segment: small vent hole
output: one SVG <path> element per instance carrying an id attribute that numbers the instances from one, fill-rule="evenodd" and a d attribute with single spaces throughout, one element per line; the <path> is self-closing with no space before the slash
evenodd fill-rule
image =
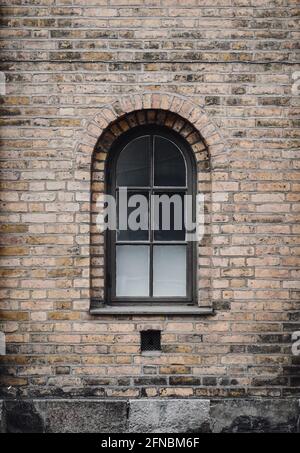
<path id="1" fill-rule="evenodd" d="M 161 351 L 161 331 L 155 330 L 148 330 L 146 331 L 142 331 L 141 334 L 141 350 L 142 352 L 149 351 Z"/>

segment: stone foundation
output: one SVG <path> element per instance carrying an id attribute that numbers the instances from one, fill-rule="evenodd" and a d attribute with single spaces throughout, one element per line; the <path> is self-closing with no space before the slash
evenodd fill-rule
<path id="1" fill-rule="evenodd" d="M 118 400 L 82 399 L 75 400 L 54 399 L 34 400 L 10 400 L 0 401 L 0 419 L 1 432 L 8 433 L 194 433 L 295 433 L 300 432 L 300 415 L 299 400 L 293 399 L 232 399 L 214 400 L 194 399 Z"/>

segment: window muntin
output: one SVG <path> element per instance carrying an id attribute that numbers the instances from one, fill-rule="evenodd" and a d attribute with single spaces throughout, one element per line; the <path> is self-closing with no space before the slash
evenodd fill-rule
<path id="1" fill-rule="evenodd" d="M 187 243 L 184 225 L 184 196 L 188 194 L 195 194 L 195 181 L 194 164 L 188 144 L 176 134 L 164 128 L 155 127 L 147 127 L 133 133 L 129 133 L 123 142 L 117 143 L 114 149 L 114 165 L 112 165 L 110 179 L 110 191 L 118 200 L 120 192 L 124 187 L 128 188 L 128 196 L 143 194 L 149 201 L 150 210 L 143 213 L 144 221 L 148 223 L 149 229 L 145 231 L 118 231 L 109 233 L 109 248 L 110 267 L 108 271 L 108 280 L 110 284 L 108 290 L 110 302 L 194 302 L 195 281 L 194 277 L 195 253 L 194 244 Z M 152 199 L 152 195 L 168 196 L 171 202 L 173 197 L 179 197 L 182 201 L 182 209 L 177 215 L 177 219 L 181 217 L 182 227 L 181 231 L 175 231 L 171 220 L 170 231 L 164 231 L 160 228 L 155 230 L 159 226 L 155 216 L 155 207 Z M 136 208 L 129 209 L 128 215 Z M 170 210 L 172 220 L 174 211 Z"/>

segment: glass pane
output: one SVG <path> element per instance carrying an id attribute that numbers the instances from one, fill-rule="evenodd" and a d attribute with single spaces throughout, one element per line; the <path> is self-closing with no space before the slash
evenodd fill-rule
<path id="1" fill-rule="evenodd" d="M 149 241 L 149 193 L 139 193 L 128 191 L 126 195 L 121 188 L 118 195 L 118 209 L 119 221 L 118 223 L 119 227 L 117 235 L 117 241 Z"/>
<path id="2" fill-rule="evenodd" d="M 119 156 L 117 164 L 117 185 L 125 187 L 139 186 L 149 186 L 150 180 L 149 146 L 150 137 L 144 136 L 146 137 L 141 137 L 134 140 L 126 146 Z"/>
<path id="3" fill-rule="evenodd" d="M 184 193 L 156 193 L 153 202 L 154 230 L 154 241 L 185 241 L 186 234 L 185 230 L 184 201 Z"/>
<path id="4" fill-rule="evenodd" d="M 116 297 L 149 297 L 149 247 L 145 246 L 129 246 L 125 245 L 123 246 L 117 246 L 116 255 Z"/>
<path id="5" fill-rule="evenodd" d="M 184 158 L 178 147 L 168 139 L 159 136 L 155 137 L 154 178 L 154 186 L 171 187 L 177 186 L 178 187 L 186 186 L 186 167 Z"/>
<path id="6" fill-rule="evenodd" d="M 186 272 L 186 246 L 154 246 L 153 267 L 153 293 L 154 297 L 186 297 L 187 293 Z"/>

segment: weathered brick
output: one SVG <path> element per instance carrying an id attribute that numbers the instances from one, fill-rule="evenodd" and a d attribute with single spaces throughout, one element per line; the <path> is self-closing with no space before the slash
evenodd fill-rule
<path id="1" fill-rule="evenodd" d="M 300 228 L 299 204 L 300 185 L 297 110 L 297 97 L 292 92 L 292 74 L 298 70 L 295 50 L 299 41 L 294 18 L 296 1 L 285 2 L 277 0 L 268 9 L 261 1 L 199 0 L 134 0 L 63 0 L 59 2 L 39 1 L 37 7 L 27 2 L 3 0 L 2 17 L 2 67 L 7 79 L 7 94 L 1 97 L 0 221 L 1 249 L 0 329 L 6 333 L 8 353 L 1 364 L 1 389 L 13 388 L 26 396 L 56 395 L 68 388 L 68 396 L 89 394 L 114 398 L 159 397 L 207 397 L 282 396 L 293 390 L 299 397 L 299 382 L 292 362 L 290 332 L 298 328 Z M 191 144 L 197 166 L 198 191 L 205 194 L 205 235 L 198 249 L 198 301 L 201 305 L 215 308 L 215 316 L 206 318 L 169 316 L 96 317 L 89 313 L 90 297 L 105 298 L 105 242 L 96 228 L 97 200 L 106 188 L 106 165 L 110 147 L 116 138 L 133 127 L 147 123 L 162 125 L 173 129 Z M 162 331 L 162 352 L 140 355 L 140 331 L 151 328 Z"/>

